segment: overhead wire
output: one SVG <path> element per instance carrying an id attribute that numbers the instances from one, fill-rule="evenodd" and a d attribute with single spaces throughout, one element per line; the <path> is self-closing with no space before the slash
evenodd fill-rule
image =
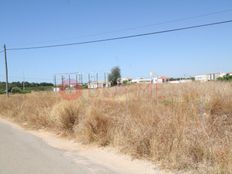
<path id="1" fill-rule="evenodd" d="M 193 29 L 206 27 L 230 23 L 232 22 L 232 18 L 231 20 L 228 20 L 215 22 L 203 24 L 195 25 L 184 27 L 177 28 L 164 30 L 151 32 L 145 33 L 136 34 L 123 36 L 109 38 L 93 40 L 86 41 L 80 42 L 76 42 L 60 44 L 46 45 L 40 46 L 24 47 L 20 47 L 8 48 L 7 50 L 17 51 L 22 50 L 26 50 L 39 49 L 48 48 L 61 47 L 77 45 L 81 45 L 95 43 L 111 41 L 118 40 L 133 38 L 159 34 L 174 32 L 178 31 L 187 30 Z"/>
<path id="2" fill-rule="evenodd" d="M 129 31 L 146 28 L 154 26 L 157 26 L 172 23 L 184 21 L 201 18 L 215 15 L 232 12 L 232 9 L 223 9 L 225 10 L 216 11 L 208 13 L 206 13 L 198 15 L 181 18 L 178 18 L 164 21 L 151 24 L 148 24 L 139 26 L 124 28 L 119 29 L 111 31 L 101 32 L 102 33 L 89 34 L 73 37 L 65 38 L 68 39 L 80 38 L 87 37 L 93 37 L 100 36 L 108 34 L 110 34 L 118 32 L 122 32 Z M 55 39 L 57 40 L 51 40 L 39 42 L 28 43 L 31 44 L 41 44 L 47 42 L 53 42 L 62 41 L 59 39 Z"/>

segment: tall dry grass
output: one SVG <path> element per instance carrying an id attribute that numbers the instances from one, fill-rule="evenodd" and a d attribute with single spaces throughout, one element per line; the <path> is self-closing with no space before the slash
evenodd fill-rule
<path id="1" fill-rule="evenodd" d="M 196 173 L 218 173 L 223 174 L 232 173 L 232 83 L 210 82 L 206 83 L 172 84 L 158 85 L 158 93 L 155 86 L 137 85 L 98 90 L 84 91 L 83 96 L 77 100 L 69 101 L 63 100 L 58 94 L 50 93 L 35 93 L 23 95 L 14 95 L 9 98 L 0 95 L 0 114 L 4 117 L 9 117 L 25 126 L 33 128 L 46 128 L 55 130 L 58 133 L 71 136 L 76 139 L 85 144 L 92 143 L 102 146 L 110 146 L 118 148 L 123 152 L 132 155 L 137 158 L 145 158 L 161 164 L 163 167 L 180 170 L 190 170 Z"/>

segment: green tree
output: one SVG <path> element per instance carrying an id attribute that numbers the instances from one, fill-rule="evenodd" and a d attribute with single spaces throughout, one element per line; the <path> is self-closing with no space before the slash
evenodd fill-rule
<path id="1" fill-rule="evenodd" d="M 226 74 L 225 76 L 221 77 L 220 77 L 216 80 L 225 81 L 232 81 L 232 75 Z"/>
<path id="2" fill-rule="evenodd" d="M 114 86 L 118 84 L 116 83 L 120 80 L 121 76 L 121 71 L 119 67 L 117 65 L 115 68 L 114 66 L 111 70 L 111 72 L 108 77 L 109 82 L 111 82 L 111 85 Z"/>

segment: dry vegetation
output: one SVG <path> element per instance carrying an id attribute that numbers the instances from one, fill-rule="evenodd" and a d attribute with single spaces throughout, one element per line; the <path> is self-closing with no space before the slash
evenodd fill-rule
<path id="1" fill-rule="evenodd" d="M 112 146 L 117 148 L 124 152 L 139 158 L 145 158 L 160 163 L 163 167 L 180 170 L 183 169 L 201 173 L 219 173 L 223 174 L 232 173 L 232 83 L 209 82 L 207 83 L 175 84 L 169 84 L 159 85 L 157 96 L 153 85 L 153 90 L 149 87 L 145 85 L 113 88 L 101 90 L 96 90 L 87 95 L 89 91 L 85 91 L 83 96 L 77 100 L 69 101 L 63 100 L 58 94 L 50 93 L 35 93 L 23 95 L 14 95 L 9 98 L 0 95 L 0 114 L 4 117 L 9 117 L 23 125 L 33 128 L 47 128 L 72 137 L 83 143 L 94 143 L 101 146 Z"/>

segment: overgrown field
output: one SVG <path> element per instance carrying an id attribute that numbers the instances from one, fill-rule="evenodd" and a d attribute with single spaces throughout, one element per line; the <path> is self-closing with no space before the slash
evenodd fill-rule
<path id="1" fill-rule="evenodd" d="M 136 85 L 112 88 L 108 89 L 89 90 L 84 90 L 82 96 L 78 99 L 70 101 L 64 100 L 59 94 L 42 92 L 29 94 L 13 95 L 8 98 L 5 96 L 0 96 L 0 114 L 4 117 L 8 117 L 23 125 L 36 129 L 41 128 L 47 128 L 61 134 L 71 136 L 84 144 L 94 143 L 100 146 L 109 146 L 114 147 L 125 153 L 129 154 L 137 158 L 143 158 L 148 159 L 160 164 L 165 168 L 181 170 L 190 170 L 196 173 L 218 173 L 223 174 L 232 173 L 232 83 L 214 82 L 208 82 L 206 83 L 172 84 L 166 84 L 158 85 L 158 88 L 147 85 Z"/>

